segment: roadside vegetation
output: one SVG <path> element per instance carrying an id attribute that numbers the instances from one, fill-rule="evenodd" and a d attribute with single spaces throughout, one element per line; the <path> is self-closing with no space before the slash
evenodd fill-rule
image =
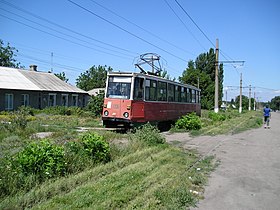
<path id="1" fill-rule="evenodd" d="M 208 135 L 229 134 L 235 134 L 247 130 L 260 127 L 262 124 L 262 113 L 258 111 L 245 111 L 241 114 L 236 110 L 221 111 L 218 113 L 211 111 L 206 110 L 202 110 L 202 114 L 200 118 L 194 114 L 191 114 L 183 117 L 177 121 L 175 125 L 171 130 L 171 132 L 184 132 L 189 131 L 191 135 Z"/>
<path id="2" fill-rule="evenodd" d="M 167 144 L 163 136 L 159 133 L 158 129 L 149 124 L 136 129 L 132 133 L 122 134 L 101 130 L 92 130 L 79 132 L 79 127 L 101 127 L 99 119 L 81 109 L 58 107 L 41 111 L 23 107 L 17 111 L 9 113 L 3 111 L 0 116 L 0 209 L 23 209 L 27 208 L 42 209 L 65 208 L 63 209 L 84 208 L 111 209 L 184 209 L 190 206 L 195 206 L 198 200 L 202 198 L 203 188 L 207 181 L 207 177 L 214 168 L 213 157 L 207 157 L 203 159 L 194 151 L 186 151 Z M 48 137 L 41 138 L 37 137 L 37 132 L 50 133 Z"/>
<path id="3" fill-rule="evenodd" d="M 194 151 L 186 151 L 167 144 L 157 128 L 147 124 L 127 134 L 121 134 L 100 129 L 95 130 L 91 128 L 101 128 L 100 119 L 91 112 L 77 108 L 54 107 L 43 110 L 36 110 L 26 107 L 22 107 L 16 112 L 0 112 L 0 209 L 17 209 L 32 208 L 37 209 L 70 208 L 125 209 L 184 209 L 191 206 L 195 206 L 199 199 L 203 198 L 203 187 L 207 181 L 207 176 L 215 167 L 214 157 L 207 157 L 203 159 Z M 240 114 L 235 111 L 230 111 L 217 113 L 203 110 L 201 118 L 193 114 L 181 117 L 170 131 L 175 132 L 189 132 L 193 135 L 210 135 L 236 133 L 252 128 L 259 127 L 262 123 L 261 112 L 247 112 Z M 49 133 L 48 137 L 39 137 L 37 133 Z M 82 126 L 88 128 L 83 130 Z"/>

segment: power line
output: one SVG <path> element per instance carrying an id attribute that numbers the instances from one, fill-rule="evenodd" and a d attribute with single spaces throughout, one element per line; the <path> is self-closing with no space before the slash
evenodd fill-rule
<path id="1" fill-rule="evenodd" d="M 167 0 L 164 0 L 166 4 L 167 4 L 170 9 L 174 14 L 180 21 L 183 25 L 184 27 L 191 35 L 201 47 L 205 50 L 206 50 L 206 49 L 201 43 L 190 30 L 187 26 L 175 11 L 168 2 Z"/>
<path id="2" fill-rule="evenodd" d="M 193 53 L 182 48 L 172 43 L 167 40 L 164 39 L 153 33 L 138 25 L 127 19 L 113 11 L 109 9 L 97 2 L 93 0 L 90 0 L 90 1 L 106 10 L 118 17 L 129 23 L 134 26 L 142 30 L 156 38 L 180 50 L 190 54 L 193 55 L 194 55 Z"/>
<path id="3" fill-rule="evenodd" d="M 186 60 L 177 56 L 172 53 L 171 53 L 164 49 L 148 41 L 133 33 L 118 25 L 112 22 L 97 14 L 88 9 L 77 3 L 71 0 L 67 0 L 67 1 L 80 8 L 87 12 L 104 21 L 123 31 L 140 40 L 162 51 L 182 61 L 187 62 Z"/>
<path id="4" fill-rule="evenodd" d="M 6 16 L 2 14 L 0 14 L 0 16 L 1 16 L 12 21 L 16 22 L 25 26 L 41 32 L 49 35 L 63 40 L 80 46 L 96 51 L 101 52 L 105 54 L 115 56 L 121 58 L 127 59 L 127 58 L 117 55 L 103 51 L 99 50 L 83 44 L 76 42 L 73 41 L 57 35 L 51 33 L 40 29 L 27 24 L 12 18 Z"/>
<path id="5" fill-rule="evenodd" d="M 77 60 L 89 63 L 93 61 L 91 61 L 86 59 L 74 57 L 64 55 L 53 51 L 49 51 L 36 48 L 25 45 L 21 43 L 15 42 L 11 42 L 7 40 L 3 39 L 3 41 L 8 42 L 11 44 L 15 45 L 13 46 L 17 45 L 16 48 L 17 49 L 21 51 L 19 52 L 27 51 L 32 52 L 38 54 L 49 56 L 50 56 L 52 52 L 55 56 L 55 58 L 58 58 L 64 60 L 71 61 L 75 60 L 76 62 Z"/>
<path id="6" fill-rule="evenodd" d="M 194 20 L 182 6 L 177 0 L 174 1 L 177 3 L 177 4 L 183 11 L 193 23 L 204 36 L 211 44 L 215 49 L 215 45 L 211 40 L 206 34 L 199 26 Z M 220 50 L 220 53 L 228 62 L 229 60 L 224 53 L 224 52 Z M 232 62 L 234 60 L 232 59 L 228 56 L 229 57 Z M 233 63 L 232 66 L 234 67 Z M 239 75 L 239 72 L 237 72 L 238 73 Z M 237 71 L 237 69 L 235 70 Z"/>
<path id="7" fill-rule="evenodd" d="M 73 71 L 74 72 L 78 72 L 76 71 L 80 72 L 85 71 L 85 69 L 77 68 L 78 67 L 73 67 L 71 66 L 58 63 L 55 63 L 54 61 L 53 65 L 57 67 L 64 68 L 67 70 Z M 47 64 L 51 64 L 51 62 L 31 56 L 22 54 L 20 53 L 18 53 L 18 55 L 23 57 L 31 59 L 35 61 L 39 61 L 39 62 Z"/>
<path id="8" fill-rule="evenodd" d="M 111 44 L 109 44 L 105 42 L 95 39 L 89 36 L 83 34 L 79 32 L 77 32 L 64 26 L 60 25 L 42 17 L 25 10 L 19 7 L 4 0 L 2 0 L 2 4 L 3 3 L 10 6 L 11 7 L 23 12 L 30 15 L 31 16 L 44 21 L 50 24 L 54 25 L 59 28 L 61 28 L 65 30 L 75 34 L 91 40 L 97 42 L 111 47 L 117 49 L 130 53 L 134 54 L 138 54 L 138 53 L 130 51 L 126 49 L 115 46 Z"/>
<path id="9" fill-rule="evenodd" d="M 174 1 L 177 3 L 177 4 L 189 18 L 193 23 L 199 30 L 204 36 L 212 45 L 215 49 L 215 45 L 204 32 L 193 19 L 188 13 L 177 0 Z"/>

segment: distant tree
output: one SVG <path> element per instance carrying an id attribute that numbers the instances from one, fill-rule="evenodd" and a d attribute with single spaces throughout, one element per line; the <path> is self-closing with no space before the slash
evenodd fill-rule
<path id="1" fill-rule="evenodd" d="M 215 54 L 214 49 L 211 48 L 208 53 L 203 53 L 198 56 L 195 61 L 191 60 L 188 62 L 188 66 L 186 70 L 182 73 L 182 77 L 179 77 L 179 81 L 183 83 L 190 84 L 197 87 L 199 82 L 199 87 L 201 90 L 201 104 L 202 108 L 207 109 L 213 109 L 214 107 L 215 84 Z M 219 66 L 219 96 L 218 101 L 220 106 L 222 102 L 223 90 L 223 66 L 221 63 Z"/>
<path id="2" fill-rule="evenodd" d="M 166 70 L 162 70 L 164 71 L 160 72 L 159 76 L 166 79 L 174 81 L 176 81 L 176 80 L 175 76 L 174 78 L 171 78 L 171 77 Z"/>
<path id="3" fill-rule="evenodd" d="M 247 96 L 243 95 L 242 96 L 242 109 L 244 110 L 248 110 L 249 106 L 249 98 Z M 235 104 L 238 109 L 240 105 L 240 96 L 237 96 L 235 99 Z M 254 104 L 254 98 L 251 98 L 251 110 L 253 110 Z"/>
<path id="4" fill-rule="evenodd" d="M 55 73 L 54 75 L 56 76 L 63 81 L 67 83 L 69 80 L 66 76 L 65 72 L 60 72 L 62 73 Z"/>
<path id="5" fill-rule="evenodd" d="M 278 96 L 274 97 L 271 101 L 270 106 L 271 109 L 276 110 L 280 110 L 280 96 Z"/>
<path id="6" fill-rule="evenodd" d="M 18 68 L 20 67 L 20 63 L 18 62 L 17 64 L 17 60 L 15 58 L 16 54 L 15 53 L 19 51 L 15 48 L 13 46 L 12 48 L 8 42 L 6 47 L 5 45 L 4 47 L 4 43 L 1 39 L 0 41 L 0 66 L 11 67 Z"/>
<path id="7" fill-rule="evenodd" d="M 93 66 L 88 70 L 80 75 L 76 80 L 76 86 L 86 91 L 88 91 L 94 88 L 104 88 L 106 84 L 107 71 L 108 72 L 114 71 L 113 70 L 109 65 L 108 69 L 107 66 L 99 66 L 101 65 L 97 66 L 99 67 Z"/>

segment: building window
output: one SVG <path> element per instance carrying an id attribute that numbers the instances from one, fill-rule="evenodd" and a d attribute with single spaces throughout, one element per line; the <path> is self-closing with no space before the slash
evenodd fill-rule
<path id="1" fill-rule="evenodd" d="M 13 94 L 5 94 L 5 110 L 13 110 Z"/>
<path id="2" fill-rule="evenodd" d="M 64 106 L 66 106 L 67 108 L 68 104 L 68 94 L 62 94 L 62 101 L 61 105 Z"/>
<path id="3" fill-rule="evenodd" d="M 72 106 L 78 106 L 78 95 L 72 95 Z"/>
<path id="4" fill-rule="evenodd" d="M 50 93 L 49 96 L 48 105 L 49 107 L 56 106 L 56 94 L 54 94 Z"/>
<path id="5" fill-rule="evenodd" d="M 29 106 L 29 94 L 22 94 L 21 97 L 21 105 L 24 106 Z"/>

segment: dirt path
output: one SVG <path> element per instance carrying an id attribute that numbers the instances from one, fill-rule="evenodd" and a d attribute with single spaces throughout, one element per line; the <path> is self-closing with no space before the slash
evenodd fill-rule
<path id="1" fill-rule="evenodd" d="M 197 208 L 191 208 L 194 210 L 202 209 L 209 210 L 252 210 L 270 210 L 280 209 L 280 113 L 272 113 L 271 129 L 266 129 L 262 128 L 251 130 L 235 135 L 228 135 L 211 137 L 207 136 L 192 138 L 185 134 L 181 133 L 166 135 L 167 140 L 176 144 L 180 144 L 185 148 L 193 148 L 198 150 L 201 154 L 208 155 L 215 155 L 221 162 L 217 169 L 212 173 L 204 193 L 205 199 L 200 201 Z"/>

